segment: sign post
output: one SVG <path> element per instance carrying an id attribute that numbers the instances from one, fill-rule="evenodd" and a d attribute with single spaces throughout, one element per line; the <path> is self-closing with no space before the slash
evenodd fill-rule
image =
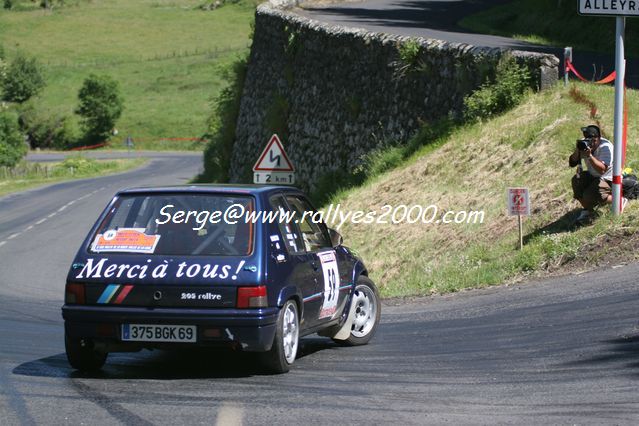
<path id="1" fill-rule="evenodd" d="M 616 16 L 615 53 L 615 68 L 616 73 L 615 86 L 614 125 L 614 149 L 612 194 L 613 198 L 612 213 L 617 216 L 621 213 L 622 181 L 621 172 L 623 159 L 625 155 L 623 148 L 623 115 L 625 72 L 625 17 L 639 17 L 639 1 L 599 0 L 579 0 L 579 14 L 583 15 L 606 16 Z"/>
<path id="2" fill-rule="evenodd" d="M 615 81 L 614 132 L 614 149 L 613 172 L 612 194 L 613 198 L 612 211 L 615 216 L 621 214 L 622 180 L 622 160 L 625 156 L 623 149 L 623 119 L 624 97 L 625 69 L 625 54 L 624 49 L 625 27 L 625 17 L 616 16 L 616 52 L 615 63 L 617 75 Z"/>
<path id="3" fill-rule="evenodd" d="M 125 143 L 126 147 L 127 145 L 129 156 L 131 152 L 131 150 L 134 146 L 133 140 L 132 139 L 130 135 L 126 138 Z"/>
<path id="4" fill-rule="evenodd" d="M 523 250 L 523 228 L 522 215 L 530 216 L 530 211 L 529 192 L 527 188 L 507 188 L 508 210 L 509 216 L 518 216 L 519 238 L 519 249 Z"/>
<path id="5" fill-rule="evenodd" d="M 294 184 L 295 178 L 294 168 L 291 162 L 285 152 L 282 144 L 278 136 L 274 133 L 265 147 L 253 168 L 254 176 L 254 183 L 259 184 Z"/>
<path id="6" fill-rule="evenodd" d="M 568 86 L 569 80 L 569 71 L 568 66 L 567 66 L 569 62 L 572 63 L 573 59 L 573 54 L 572 56 L 573 51 L 572 47 L 565 47 L 564 50 L 564 87 Z"/>

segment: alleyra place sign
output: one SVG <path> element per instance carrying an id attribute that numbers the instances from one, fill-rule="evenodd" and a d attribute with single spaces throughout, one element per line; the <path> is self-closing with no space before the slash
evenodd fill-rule
<path id="1" fill-rule="evenodd" d="M 639 0 L 580 0 L 579 7 L 579 13 L 583 15 L 604 15 L 627 16 L 639 16 Z"/>

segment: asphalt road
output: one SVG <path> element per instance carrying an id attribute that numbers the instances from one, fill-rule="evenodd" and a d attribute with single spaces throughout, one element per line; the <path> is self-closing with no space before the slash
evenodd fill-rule
<path id="1" fill-rule="evenodd" d="M 290 373 L 278 376 L 262 375 L 250 356 L 223 352 L 169 353 L 158 351 L 111 355 L 103 373 L 89 377 L 73 371 L 67 364 L 63 347 L 63 326 L 60 313 L 65 275 L 78 247 L 96 217 L 117 189 L 137 185 L 183 183 L 197 172 L 201 164 L 199 156 L 156 157 L 150 165 L 127 174 L 61 184 L 0 199 L 0 421 L 3 425 L 26 424 L 299 424 L 494 424 L 498 423 L 537 424 L 639 424 L 639 310 L 638 265 L 518 286 L 496 288 L 384 305 L 379 333 L 368 347 L 342 348 L 323 338 L 311 337 L 302 340 L 301 353 Z"/>
<path id="2" fill-rule="evenodd" d="M 509 38 L 473 33 L 460 27 L 457 23 L 464 17 L 510 1 L 508 0 L 369 0 L 364 2 L 350 2 L 318 6 L 313 9 L 299 9 L 297 12 L 313 19 L 331 24 L 364 29 L 376 32 L 437 39 L 457 43 L 465 43 L 470 45 L 532 51 L 555 54 L 562 62 L 564 46 L 550 47 L 537 45 Z M 606 76 L 615 69 L 615 51 L 605 54 L 574 50 L 573 63 L 577 69 L 585 78 L 597 80 Z M 628 58 L 626 74 L 627 85 L 634 88 L 639 87 L 639 60 Z M 563 62 L 560 66 L 560 75 L 563 76 Z M 575 14 L 577 14 L 577 5 L 575 1 Z"/>

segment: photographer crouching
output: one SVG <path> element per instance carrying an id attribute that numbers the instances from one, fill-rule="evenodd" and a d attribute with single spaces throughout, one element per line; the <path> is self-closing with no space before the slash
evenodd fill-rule
<path id="1" fill-rule="evenodd" d="M 577 220 L 577 224 L 583 225 L 588 223 L 592 220 L 595 206 L 612 203 L 612 178 L 613 144 L 608 140 L 601 137 L 600 127 L 594 125 L 581 128 L 583 139 L 577 140 L 575 149 L 568 159 L 570 167 L 578 166 L 576 174 L 572 179 L 572 185 L 574 197 L 584 207 Z M 627 200 L 623 199 L 622 210 Z M 585 164 L 586 170 L 582 166 L 582 159 Z"/>

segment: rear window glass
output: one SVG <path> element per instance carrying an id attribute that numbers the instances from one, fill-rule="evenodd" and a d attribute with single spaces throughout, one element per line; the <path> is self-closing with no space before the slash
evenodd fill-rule
<path id="1" fill-rule="evenodd" d="M 124 196 L 118 199 L 92 239 L 89 249 L 90 253 L 130 253 L 172 255 L 250 255 L 253 249 L 254 225 L 244 220 L 224 220 L 224 214 L 227 209 L 242 209 L 246 212 L 252 212 L 254 208 L 253 197 L 210 194 L 154 194 L 141 196 Z"/>

